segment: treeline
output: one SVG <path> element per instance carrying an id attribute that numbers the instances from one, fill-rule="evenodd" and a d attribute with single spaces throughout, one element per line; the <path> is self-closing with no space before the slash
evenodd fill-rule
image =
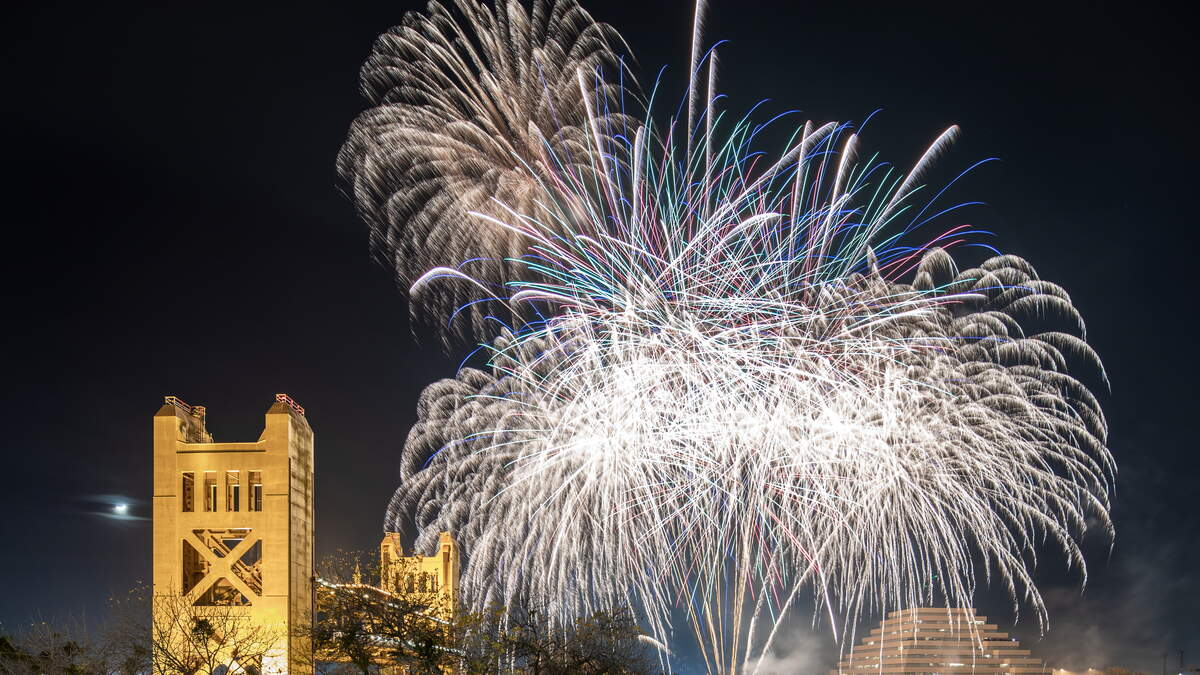
<path id="1" fill-rule="evenodd" d="M 56 620 L 35 620 L 13 632 L 0 629 L 0 675 L 54 674 L 79 675 L 143 675 L 151 672 L 150 596 L 147 587 L 139 586 L 127 594 L 109 599 L 106 617 L 93 628 L 84 619 L 74 617 Z"/>
<path id="2" fill-rule="evenodd" d="M 318 609 L 313 626 L 300 632 L 308 641 L 319 672 L 364 674 L 387 672 L 478 675 L 525 673 L 540 675 L 595 674 L 636 675 L 662 672 L 660 657 L 627 608 L 601 610 L 579 618 L 567 625 L 558 625 L 544 612 L 526 603 L 474 612 L 448 607 L 446 594 L 417 570 L 398 566 L 380 570 L 376 553 L 338 553 L 318 565 Z"/>
<path id="3" fill-rule="evenodd" d="M 448 607 L 446 594 L 429 585 L 415 582 L 416 575 L 401 571 L 385 585 L 370 555 L 341 553 L 318 566 L 317 608 L 312 625 L 292 627 L 292 653 L 319 673 L 372 675 L 378 673 L 490 675 L 529 673 L 536 675 L 641 675 L 662 672 L 660 655 L 626 608 L 597 611 L 563 626 L 551 621 L 546 613 L 528 605 L 474 612 Z M 135 675 L 222 675 L 226 673 L 260 674 L 272 648 L 288 636 L 252 622 L 243 614 L 196 607 L 183 596 L 153 596 L 150 587 L 139 586 L 123 596 L 110 599 L 107 615 L 91 631 L 83 620 L 35 621 L 12 633 L 0 631 L 0 674 Z"/>

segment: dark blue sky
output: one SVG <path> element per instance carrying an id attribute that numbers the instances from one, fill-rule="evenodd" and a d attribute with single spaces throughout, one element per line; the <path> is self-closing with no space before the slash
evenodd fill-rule
<path id="1" fill-rule="evenodd" d="M 104 597 L 149 576 L 149 524 L 95 517 L 96 495 L 126 495 L 145 516 L 150 484 L 150 418 L 166 393 L 209 408 L 210 428 L 219 440 L 254 440 L 274 392 L 287 391 L 306 407 L 317 435 L 317 537 L 319 552 L 377 544 L 384 507 L 396 480 L 398 454 L 421 387 L 456 368 L 431 337 L 413 340 L 403 298 L 386 272 L 368 259 L 365 231 L 338 187 L 332 163 L 347 126 L 360 109 L 356 73 L 376 34 L 397 22 L 412 2 L 300 4 L 285 5 L 201 3 L 170 5 L 43 4 L 9 17 L 5 48 L 6 183 L 4 377 L 0 450 L 11 475 L 0 495 L 0 575 L 7 580 L 0 618 L 6 629 L 37 615 L 101 614 Z M 1157 671 L 1163 651 L 1185 650 L 1200 663 L 1200 517 L 1197 513 L 1195 302 L 1193 38 L 1184 19 L 1150 3 L 1128 5 L 1045 3 L 1027 5 L 755 3 L 715 0 L 708 36 L 732 41 L 722 51 L 723 83 L 735 111 L 770 97 L 769 111 L 797 108 L 813 120 L 857 120 L 880 108 L 863 145 L 904 166 L 944 127 L 957 122 L 965 137 L 941 163 L 950 172 L 992 155 L 1002 159 L 974 173 L 952 197 L 987 201 L 968 220 L 997 233 L 988 243 L 1031 260 L 1043 277 L 1064 285 L 1088 321 L 1088 336 L 1108 367 L 1114 391 L 1103 398 L 1120 473 L 1114 498 L 1117 544 L 1092 543 L 1087 591 L 1050 556 L 1040 572 L 1054 623 L 1043 641 L 1025 616 L 1016 633 L 1034 636 L 1034 653 L 1064 665 L 1123 665 Z M 584 3 L 625 34 L 647 79 L 666 63 L 677 77 L 687 56 L 690 10 L 685 2 Z M 792 643 L 828 654 L 829 641 L 796 630 Z M 983 611 L 1011 622 L 1003 601 L 982 597 Z"/>

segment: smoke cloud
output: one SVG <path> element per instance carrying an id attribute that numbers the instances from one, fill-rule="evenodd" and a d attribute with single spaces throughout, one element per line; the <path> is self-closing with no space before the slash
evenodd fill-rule
<path id="1" fill-rule="evenodd" d="M 1169 618 L 1170 610 L 1177 593 L 1185 592 L 1186 575 L 1173 574 L 1171 561 L 1175 553 L 1170 547 L 1160 547 L 1135 556 L 1126 551 L 1105 575 L 1114 577 L 1102 590 L 1090 587 L 1082 592 L 1078 587 L 1051 587 L 1043 590 L 1051 622 L 1047 635 L 1039 638 L 1032 626 L 1022 626 L 1014 632 L 1033 633 L 1019 637 L 1033 649 L 1033 653 L 1054 668 L 1077 672 L 1114 667 L 1126 668 L 1136 672 L 1157 673 L 1161 667 L 1162 653 L 1169 653 L 1168 667 L 1178 666 L 1178 655 L 1172 648 L 1177 641 Z"/>
<path id="2" fill-rule="evenodd" d="M 797 625 L 782 627 L 769 652 L 763 656 L 757 672 L 755 670 L 757 659 L 748 660 L 744 671 L 747 675 L 793 675 L 797 674 L 816 675 L 825 673 L 836 666 L 838 659 L 838 646 L 826 630 L 819 628 L 811 628 L 797 621 Z"/>

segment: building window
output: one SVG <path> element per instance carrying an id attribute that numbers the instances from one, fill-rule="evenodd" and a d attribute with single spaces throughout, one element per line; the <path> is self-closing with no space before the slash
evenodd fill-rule
<path id="1" fill-rule="evenodd" d="M 249 511 L 262 511 L 263 488 L 261 471 L 249 471 L 249 486 L 250 490 L 249 499 Z"/>
<path id="2" fill-rule="evenodd" d="M 239 471 L 225 471 L 226 495 L 226 511 L 236 512 L 240 510 L 240 480 Z"/>
<path id="3" fill-rule="evenodd" d="M 181 508 L 183 512 L 193 512 L 194 508 L 194 493 L 195 485 L 194 472 L 183 472 L 182 476 L 181 497 Z"/>
<path id="4" fill-rule="evenodd" d="M 215 512 L 217 509 L 217 486 L 216 473 L 210 471 L 204 473 L 204 491 L 205 497 L 204 510 L 207 512 Z"/>

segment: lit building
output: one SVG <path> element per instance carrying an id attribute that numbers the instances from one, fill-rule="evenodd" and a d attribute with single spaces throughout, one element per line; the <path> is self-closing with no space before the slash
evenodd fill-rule
<path id="1" fill-rule="evenodd" d="M 441 532 L 437 549 L 432 555 L 404 556 L 399 534 L 386 532 L 380 544 L 380 572 L 377 586 L 365 581 L 357 563 L 350 583 L 338 583 L 318 578 L 318 611 L 326 611 L 337 606 L 340 599 L 352 598 L 351 605 L 361 609 L 363 604 L 383 609 L 390 604 L 406 613 L 411 612 L 429 622 L 425 625 L 436 629 L 438 624 L 448 629 L 457 605 L 461 566 L 458 546 L 449 532 Z M 388 649 L 399 637 L 385 634 L 371 636 L 372 643 L 379 652 L 375 656 L 385 656 Z M 406 666 L 386 665 L 380 668 L 381 675 L 413 675 L 416 671 Z M 346 663 L 346 655 L 330 651 L 316 654 L 319 663 Z M 457 671 L 454 667 L 442 665 L 438 671 L 444 675 L 451 675 Z M 393 603 L 400 599 L 408 601 L 398 605 Z M 447 649 L 435 645 L 435 649 Z"/>
<path id="2" fill-rule="evenodd" d="M 313 433 L 300 406 L 281 393 L 265 415 L 265 428 L 256 442 L 216 443 L 206 428 L 204 407 L 192 407 L 171 396 L 154 417 L 153 539 L 153 582 L 155 619 L 182 603 L 199 616 L 238 616 L 240 625 L 267 627 L 275 647 L 268 650 L 260 666 L 263 673 L 311 673 L 311 659 L 303 657 L 307 645 L 294 629 L 308 624 L 312 617 L 314 457 Z"/>
<path id="3" fill-rule="evenodd" d="M 392 593 L 416 592 L 437 594 L 442 604 L 437 613 L 438 618 L 450 618 L 455 610 L 458 597 L 461 568 L 458 546 L 449 532 L 441 532 L 437 551 L 429 556 L 418 555 L 403 557 L 399 533 L 386 533 L 380 545 L 380 587 Z"/>
<path id="4" fill-rule="evenodd" d="M 847 675 L 873 673 L 893 675 L 945 675 L 955 673 L 982 675 L 1051 674 L 1051 670 L 1005 632 L 998 632 L 998 625 L 986 623 L 986 617 L 977 615 L 974 609 L 919 608 L 892 612 L 841 661 L 831 675 Z"/>

